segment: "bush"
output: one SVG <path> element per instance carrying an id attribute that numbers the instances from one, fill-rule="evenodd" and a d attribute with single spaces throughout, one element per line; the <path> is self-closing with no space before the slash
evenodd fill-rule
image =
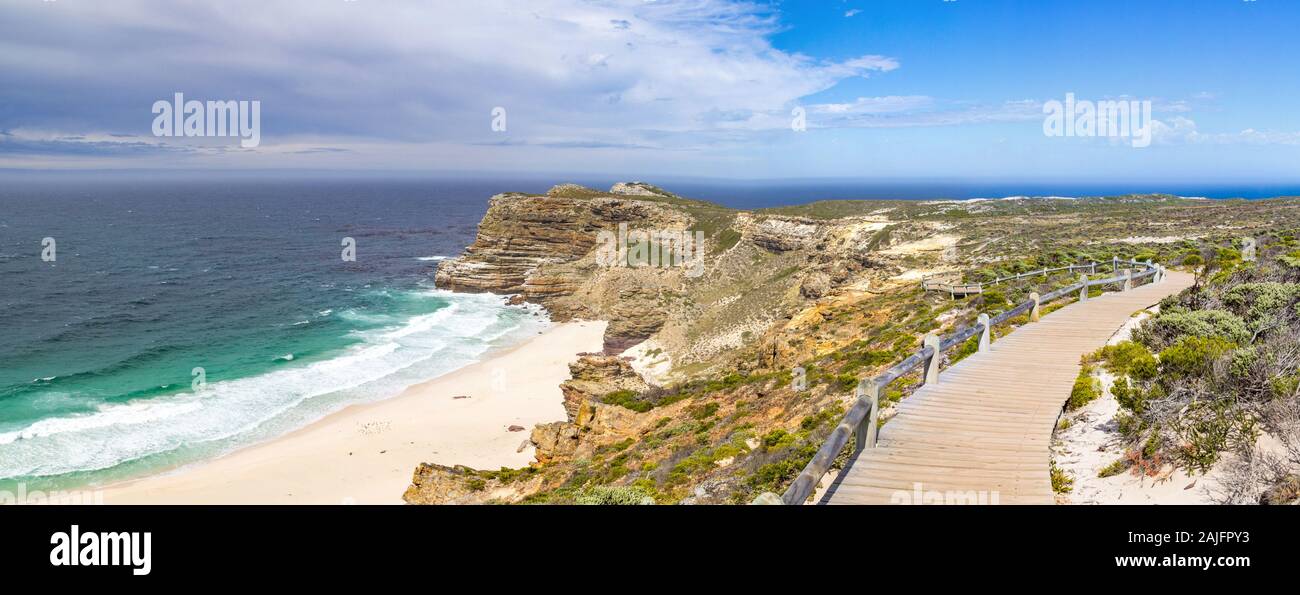
<path id="1" fill-rule="evenodd" d="M 1201 337 L 1215 337 L 1239 344 L 1248 342 L 1251 335 L 1244 320 L 1230 312 L 1222 310 L 1200 310 L 1190 311 L 1182 307 L 1176 306 L 1162 312 L 1151 320 L 1135 333 L 1135 337 L 1141 342 L 1154 349 L 1163 349 L 1179 337 L 1187 335 L 1193 335 Z"/>
<path id="2" fill-rule="evenodd" d="M 1002 291 L 995 289 L 990 289 L 984 291 L 981 295 L 982 305 L 980 309 L 981 312 L 992 314 L 1005 310 L 1008 304 L 1008 300 L 1006 296 Z"/>
<path id="3" fill-rule="evenodd" d="M 608 404 L 621 406 L 639 412 L 646 412 L 653 408 L 654 404 L 647 400 L 642 400 L 638 392 L 631 390 L 618 390 L 607 394 L 601 397 L 601 402 Z"/>
<path id="4" fill-rule="evenodd" d="M 1224 403 L 1209 403 L 1204 401 L 1191 404 L 1182 418 L 1178 420 L 1176 431 L 1182 443 L 1178 451 L 1179 460 L 1189 469 L 1202 472 L 1208 471 L 1219 458 L 1219 453 L 1231 446 L 1255 441 L 1254 419 L 1244 412 L 1231 409 Z"/>
<path id="5" fill-rule="evenodd" d="M 720 406 L 718 402 L 710 402 L 701 406 L 699 405 L 694 405 L 688 408 L 688 411 L 692 417 L 697 420 L 702 420 L 713 416 L 719 410 Z"/>
<path id="6" fill-rule="evenodd" d="M 1072 389 L 1070 398 L 1068 404 L 1068 409 L 1075 409 L 1083 406 L 1099 397 L 1101 394 L 1099 383 L 1093 376 L 1094 366 L 1088 365 L 1084 365 L 1076 379 Z"/>
<path id="7" fill-rule="evenodd" d="M 1229 265 L 1241 261 L 1242 256 L 1241 252 L 1235 249 L 1226 247 L 1218 247 L 1214 256 L 1214 261 L 1222 265 Z"/>
<path id="8" fill-rule="evenodd" d="M 795 437 L 782 429 L 775 429 L 764 435 L 761 439 L 762 445 L 769 450 L 776 450 L 788 446 L 794 442 Z"/>
<path id="9" fill-rule="evenodd" d="M 1071 493 L 1074 480 L 1067 473 L 1056 466 L 1053 462 L 1050 469 L 1050 476 L 1053 491 L 1057 493 Z"/>
<path id="10" fill-rule="evenodd" d="M 1130 341 L 1124 341 L 1118 344 L 1105 346 L 1097 355 L 1104 363 L 1105 369 L 1116 376 L 1130 376 L 1137 380 L 1150 380 L 1156 376 L 1158 369 L 1158 363 L 1154 355 L 1143 345 Z"/>
<path id="11" fill-rule="evenodd" d="M 1121 458 L 1113 462 L 1100 470 L 1098 473 L 1098 478 L 1105 478 L 1114 476 L 1124 472 L 1129 468 L 1129 461 Z"/>
<path id="12" fill-rule="evenodd" d="M 1166 381 L 1182 378 L 1193 378 L 1206 377 L 1212 372 L 1211 364 L 1235 348 L 1235 344 L 1217 337 L 1188 336 L 1180 339 L 1174 344 L 1160 353 L 1161 370 L 1166 376 L 1162 379 Z"/>
<path id="13" fill-rule="evenodd" d="M 654 499 L 645 491 L 639 487 L 625 486 L 594 486 L 576 497 L 575 502 L 582 505 L 632 505 L 655 504 Z"/>
<path id="14" fill-rule="evenodd" d="M 1145 410 L 1146 394 L 1141 387 L 1137 387 L 1132 385 L 1127 377 L 1116 378 L 1116 380 L 1111 388 L 1111 392 L 1120 406 L 1135 413 L 1141 413 Z"/>
<path id="15" fill-rule="evenodd" d="M 1284 313 L 1300 298 L 1300 283 L 1258 282 L 1260 283 L 1243 283 L 1233 287 L 1223 294 L 1223 303 L 1232 308 L 1249 322 L 1255 322 Z"/>

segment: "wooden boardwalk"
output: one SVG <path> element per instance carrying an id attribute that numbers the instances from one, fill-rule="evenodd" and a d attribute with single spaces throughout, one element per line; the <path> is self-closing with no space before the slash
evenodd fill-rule
<path id="1" fill-rule="evenodd" d="M 1053 430 L 1079 371 L 1081 356 L 1099 348 L 1137 312 L 1192 285 L 1192 275 L 1171 271 L 1163 283 L 1144 285 L 1123 293 L 1108 293 L 1060 309 L 1018 329 L 992 344 L 990 350 L 972 355 L 942 372 L 937 383 L 924 386 L 900 403 L 898 414 L 881 429 L 876 447 L 862 450 L 830 488 L 821 502 L 832 504 L 946 503 L 1052 504 L 1054 499 L 1050 481 L 1050 443 Z"/>

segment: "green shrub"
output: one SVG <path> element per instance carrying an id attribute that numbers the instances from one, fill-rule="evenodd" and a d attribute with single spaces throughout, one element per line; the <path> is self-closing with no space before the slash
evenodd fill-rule
<path id="1" fill-rule="evenodd" d="M 1135 413 L 1142 413 L 1145 408 L 1145 393 L 1140 387 L 1136 387 L 1132 385 L 1127 377 L 1120 377 L 1115 380 L 1111 387 L 1111 392 L 1120 406 Z"/>
<path id="2" fill-rule="evenodd" d="M 1008 300 L 1006 296 L 1002 291 L 995 289 L 987 289 L 981 295 L 982 305 L 980 309 L 981 312 L 992 314 L 1004 310 L 1008 304 Z"/>
<path id="3" fill-rule="evenodd" d="M 1201 255 L 1196 253 L 1190 253 L 1183 257 L 1182 264 L 1183 266 L 1194 267 L 1198 267 L 1204 264 L 1205 261 Z"/>
<path id="4" fill-rule="evenodd" d="M 1300 268 L 1300 249 L 1289 253 L 1283 256 L 1279 257 L 1279 261 L 1288 266 L 1294 268 Z"/>
<path id="5" fill-rule="evenodd" d="M 1215 262 L 1224 265 L 1236 263 L 1241 261 L 1242 256 L 1241 252 L 1235 249 L 1226 247 L 1219 247 L 1216 251 L 1214 257 Z"/>
<path id="6" fill-rule="evenodd" d="M 1055 493 L 1071 493 L 1074 480 L 1067 473 L 1056 466 L 1053 461 L 1050 470 L 1050 475 L 1052 488 Z"/>
<path id="7" fill-rule="evenodd" d="M 786 430 L 780 429 L 776 429 L 767 433 L 761 438 L 761 442 L 764 447 L 769 450 L 776 450 L 794 443 L 795 436 L 789 434 Z"/>
<path id="8" fill-rule="evenodd" d="M 1249 341 L 1251 334 L 1244 320 L 1230 312 L 1222 310 L 1200 310 L 1190 311 L 1185 308 L 1175 306 L 1163 311 L 1147 323 L 1134 334 L 1137 339 L 1151 348 L 1162 349 L 1180 337 L 1187 335 L 1206 337 L 1215 337 L 1239 344 Z"/>
<path id="9" fill-rule="evenodd" d="M 1127 459 L 1122 458 L 1113 462 L 1100 470 L 1098 473 L 1098 478 L 1105 478 L 1115 476 L 1121 474 L 1129 468 L 1130 464 Z"/>
<path id="10" fill-rule="evenodd" d="M 1189 469 L 1202 472 L 1208 471 L 1219 458 L 1221 452 L 1233 445 L 1255 441 L 1255 424 L 1253 418 L 1243 411 L 1230 408 L 1225 402 L 1213 403 L 1202 401 L 1193 403 L 1179 420 L 1175 429 L 1182 443 L 1178 451 L 1179 460 Z"/>
<path id="11" fill-rule="evenodd" d="M 710 402 L 703 405 L 698 405 L 688 408 L 690 415 L 697 420 L 702 420 L 713 416 L 720 409 L 720 404 L 716 402 Z"/>
<path id="12" fill-rule="evenodd" d="M 1083 406 L 1099 397 L 1101 394 L 1099 382 L 1093 377 L 1094 366 L 1089 365 L 1084 365 L 1081 370 L 1074 383 L 1068 403 L 1068 409 L 1076 409 Z"/>
<path id="13" fill-rule="evenodd" d="M 1143 345 L 1130 341 L 1124 341 L 1118 344 L 1105 346 L 1099 353 L 1099 357 L 1104 363 L 1105 369 L 1116 376 L 1130 376 L 1138 380 L 1150 380 L 1156 376 L 1158 369 L 1158 363 L 1154 355 Z"/>
<path id="14" fill-rule="evenodd" d="M 1179 378 L 1194 378 L 1207 376 L 1212 371 L 1210 367 L 1212 363 L 1234 349 L 1236 345 L 1219 337 L 1185 336 L 1160 353 L 1161 370 L 1166 376 L 1161 379 L 1167 381 Z"/>
<path id="15" fill-rule="evenodd" d="M 654 498 L 642 488 L 630 486 L 593 486 L 575 498 L 575 503 L 583 505 L 631 505 L 654 504 Z"/>
<path id="16" fill-rule="evenodd" d="M 646 412 L 653 408 L 654 404 L 647 400 L 641 399 L 638 392 L 631 390 L 618 390 L 607 394 L 601 397 L 601 402 L 608 404 L 621 406 L 639 412 Z"/>
<path id="17" fill-rule="evenodd" d="M 1224 293 L 1223 303 L 1231 307 L 1249 322 L 1256 322 L 1281 313 L 1290 308 L 1300 297 L 1300 283 L 1258 282 L 1260 283 L 1243 283 L 1233 287 Z"/>
<path id="18" fill-rule="evenodd" d="M 1296 398 L 1300 388 L 1300 374 L 1290 374 L 1275 378 L 1270 381 L 1270 391 L 1272 396 L 1277 399 Z"/>

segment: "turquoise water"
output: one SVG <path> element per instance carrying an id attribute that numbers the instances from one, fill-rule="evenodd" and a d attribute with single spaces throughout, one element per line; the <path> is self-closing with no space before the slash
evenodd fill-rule
<path id="1" fill-rule="evenodd" d="M 104 483 L 206 458 L 295 429 L 346 405 L 392 396 L 404 387 L 446 373 L 538 332 L 548 324 L 539 310 L 506 305 L 500 296 L 454 294 L 431 287 L 438 261 L 468 245 L 492 191 L 489 186 L 418 182 L 255 182 L 187 184 L 176 182 L 42 183 L 12 185 L 0 190 L 0 489 L 23 481 L 31 490 Z M 40 259 L 44 237 L 56 238 L 56 261 Z M 356 240 L 356 261 L 341 259 L 342 237 Z M 195 390 L 195 368 L 200 368 L 206 384 Z"/>

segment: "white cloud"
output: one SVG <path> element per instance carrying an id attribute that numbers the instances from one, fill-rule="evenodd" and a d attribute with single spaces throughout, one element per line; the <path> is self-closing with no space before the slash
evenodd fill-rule
<path id="1" fill-rule="evenodd" d="M 14 107 L 0 129 L 28 126 L 65 130 L 147 134 L 152 102 L 178 91 L 197 99 L 259 99 L 264 107 L 264 146 L 296 142 L 301 135 L 332 137 L 338 146 L 383 140 L 412 143 L 496 143 L 502 139 L 490 130 L 490 111 L 498 105 L 507 108 L 510 137 L 610 145 L 653 145 L 660 142 L 690 143 L 684 133 L 699 132 L 698 141 L 707 141 L 712 130 L 788 128 L 789 112 L 800 98 L 830 89 L 843 80 L 896 70 L 900 62 L 887 56 L 867 55 L 828 62 L 774 48 L 767 37 L 778 29 L 777 15 L 764 4 L 721 0 L 685 0 L 672 2 L 551 0 L 430 3 L 413 1 L 343 2 L 233 0 L 197 3 L 162 3 L 143 0 L 119 0 L 112 3 L 71 3 L 54 12 L 39 3 L 6 9 L 13 16 L 0 58 L 0 102 Z M 85 105 L 87 111 L 53 110 L 41 94 L 66 96 L 69 90 L 105 100 Z"/>
<path id="2" fill-rule="evenodd" d="M 846 11 L 844 15 L 846 18 L 850 18 L 862 12 L 862 10 L 858 9 L 851 9 Z"/>
<path id="3" fill-rule="evenodd" d="M 1155 143 L 1167 145 L 1203 144 L 1214 145 L 1300 145 L 1300 132 L 1258 130 L 1251 128 L 1229 133 L 1204 133 L 1199 130 L 1196 122 L 1186 117 L 1177 116 L 1164 120 L 1152 120 L 1152 136 Z"/>
<path id="4" fill-rule="evenodd" d="M 991 123 L 1042 121 L 1041 102 L 1034 100 L 1007 101 L 999 104 L 975 104 L 940 100 L 927 96 L 883 96 L 879 97 L 861 97 L 852 102 L 809 105 L 809 126 L 823 128 L 892 128 L 949 126 Z"/>

